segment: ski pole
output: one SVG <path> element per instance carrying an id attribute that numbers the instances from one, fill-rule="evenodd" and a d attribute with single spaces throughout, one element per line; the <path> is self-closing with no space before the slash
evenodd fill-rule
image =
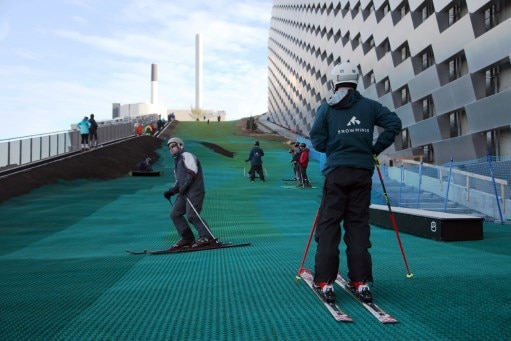
<path id="1" fill-rule="evenodd" d="M 306 258 L 310 245 L 316 226 L 317 221 L 319 214 L 319 208 L 318 208 L 313 224 L 304 253 L 300 267 L 299 267 L 297 275 L 295 277 L 295 282 L 299 282 L 298 281 L 301 277 L 300 278 L 300 273 L 304 265 Z"/>
<path id="2" fill-rule="evenodd" d="M 374 160 L 380 180 L 384 194 L 385 200 L 387 204 L 392 225 L 395 232 L 402 255 L 406 267 L 407 273 L 407 278 L 412 278 L 413 274 L 410 271 L 405 254 L 402 244 L 397 226 L 394 215 L 391 208 L 390 202 L 384 183 L 380 169 L 380 164 L 378 160 L 376 155 L 373 155 Z"/>
<path id="3" fill-rule="evenodd" d="M 305 184 L 303 174 L 303 168 L 300 164 L 299 168 L 300 170 L 300 176 L 301 180 L 302 188 L 305 188 Z"/>
<path id="4" fill-rule="evenodd" d="M 213 235 L 211 231 L 198 212 L 192 203 L 186 195 L 184 195 L 185 198 L 192 208 L 198 217 L 201 222 L 208 232 L 212 237 L 214 239 L 216 239 Z"/>

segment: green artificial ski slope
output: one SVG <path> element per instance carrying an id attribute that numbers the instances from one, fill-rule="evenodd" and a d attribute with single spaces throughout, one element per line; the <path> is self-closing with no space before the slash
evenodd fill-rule
<path id="1" fill-rule="evenodd" d="M 169 218 L 170 205 L 161 194 L 173 183 L 172 160 L 165 145 L 160 151 L 162 157 L 153 169 L 165 171 L 162 177 L 125 177 L 110 181 L 80 180 L 49 185 L 0 205 L 0 340 L 367 340 L 511 340 L 511 232 L 507 226 L 484 225 L 484 241 L 443 243 L 403 234 L 401 238 L 414 279 L 408 280 L 394 231 L 372 227 L 374 275 L 373 294 L 377 303 L 400 321 L 393 325 L 382 325 L 350 296 L 337 288 L 338 303 L 355 321 L 349 324 L 336 322 L 306 285 L 295 280 L 320 199 L 322 179 L 316 161 L 309 165 L 309 177 L 317 188 L 296 190 L 282 180 L 292 176 L 287 143 L 260 139 L 268 181 L 251 183 L 244 174 L 249 168 L 244 162 L 256 138 L 235 135 L 235 122 L 181 122 L 174 133 L 186 142 L 186 149 L 199 157 L 204 169 L 207 193 L 202 215 L 209 223 L 215 236 L 226 242 L 253 244 L 245 247 L 168 255 L 129 255 L 125 249 L 155 249 L 169 247 L 178 237 Z M 236 154 L 232 159 L 216 153 L 199 142 L 214 143 Z M 313 241 L 305 265 L 313 271 L 315 245 Z M 341 273 L 346 274 L 344 249 L 341 245 Z"/>

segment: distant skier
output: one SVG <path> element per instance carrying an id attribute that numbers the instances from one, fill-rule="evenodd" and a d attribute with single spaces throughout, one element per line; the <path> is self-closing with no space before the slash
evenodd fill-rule
<path id="1" fill-rule="evenodd" d="M 255 173 L 257 172 L 261 181 L 265 181 L 262 164 L 263 164 L 262 158 L 264 155 L 263 149 L 259 147 L 259 141 L 255 141 L 253 148 L 252 148 L 248 158 L 245 162 L 251 162 L 251 167 L 249 171 L 250 181 L 254 182 L 255 177 Z"/>

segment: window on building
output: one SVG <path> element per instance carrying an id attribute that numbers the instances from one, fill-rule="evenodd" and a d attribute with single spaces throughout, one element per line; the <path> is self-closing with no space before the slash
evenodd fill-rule
<path id="1" fill-rule="evenodd" d="M 402 150 L 411 148 L 411 142 L 409 136 L 407 127 L 401 131 L 401 138 L 402 146 Z"/>
<path id="2" fill-rule="evenodd" d="M 369 71 L 363 78 L 364 87 L 367 88 L 372 85 L 375 84 L 375 78 L 374 73 L 373 71 Z"/>
<path id="3" fill-rule="evenodd" d="M 495 130 L 491 130 L 486 132 L 487 150 L 488 155 L 497 156 L 498 141 Z"/>
<path id="4" fill-rule="evenodd" d="M 452 81 L 459 78 L 461 75 L 461 61 L 459 57 L 456 57 L 451 60 L 448 63 L 449 77 L 449 81 Z"/>
<path id="5" fill-rule="evenodd" d="M 387 2 L 386 1 L 382 7 L 383 14 L 384 16 L 388 14 L 390 11 L 390 4 Z"/>
<path id="6" fill-rule="evenodd" d="M 428 96 L 422 100 L 422 113 L 423 119 L 427 119 L 433 117 L 435 113 L 432 96 Z"/>
<path id="7" fill-rule="evenodd" d="M 382 97 L 391 92 L 390 83 L 388 78 L 386 78 L 376 83 L 376 89 L 378 97 Z M 374 75 L 370 76 L 374 78 Z"/>
<path id="8" fill-rule="evenodd" d="M 449 114 L 449 137 L 452 138 L 460 136 L 462 136 L 462 128 L 461 124 L 462 116 L 464 115 L 464 111 L 462 110 L 460 111 L 456 111 Z"/>
<path id="9" fill-rule="evenodd" d="M 434 8 L 433 4 L 431 0 L 427 0 L 423 5 L 421 9 L 420 7 L 421 18 L 421 22 L 423 22 L 428 18 L 434 13 Z"/>
<path id="10" fill-rule="evenodd" d="M 406 43 L 399 49 L 400 51 L 400 62 L 402 62 L 406 60 L 406 59 L 410 57 L 410 51 L 407 43 Z"/>
<path id="11" fill-rule="evenodd" d="M 376 48 L 376 52 L 378 60 L 382 59 L 386 54 L 390 52 L 390 44 L 388 39 L 386 39 Z"/>
<path id="12" fill-rule="evenodd" d="M 433 52 L 431 46 L 430 46 L 422 53 L 420 57 L 422 62 L 422 71 L 426 70 L 428 68 L 434 64 Z"/>
<path id="13" fill-rule="evenodd" d="M 349 31 L 342 37 L 341 41 L 342 39 L 342 45 L 345 46 L 346 46 L 346 45 L 350 40 L 350 33 Z"/>
<path id="14" fill-rule="evenodd" d="M 384 93 L 386 94 L 390 92 L 391 90 L 390 86 L 390 82 L 388 78 L 386 78 L 385 80 L 384 78 L 383 85 Z"/>
<path id="15" fill-rule="evenodd" d="M 366 54 L 375 47 L 375 42 L 373 36 L 372 36 L 367 39 L 367 40 L 363 45 L 363 50 L 364 54 Z"/>
<path id="16" fill-rule="evenodd" d="M 447 11 L 448 13 L 448 26 L 452 25 L 460 19 L 462 15 L 462 1 L 457 1 L 449 7 Z"/>
<path id="17" fill-rule="evenodd" d="M 374 13 L 374 5 L 372 1 L 370 4 L 366 6 L 366 7 L 362 12 L 362 14 L 364 21 L 373 13 Z"/>
<path id="18" fill-rule="evenodd" d="M 499 66 L 495 66 L 488 69 L 485 73 L 486 95 L 486 96 L 490 96 L 495 94 L 499 92 L 499 78 L 500 70 Z"/>
<path id="19" fill-rule="evenodd" d="M 402 20 L 405 16 L 409 11 L 409 7 L 407 2 L 403 2 L 405 3 L 399 8 L 400 15 Z"/>
<path id="20" fill-rule="evenodd" d="M 431 144 L 420 147 L 423 149 L 423 161 L 427 163 L 434 163 L 434 153 L 433 148 Z"/>
<path id="21" fill-rule="evenodd" d="M 354 51 L 359 45 L 361 41 L 361 35 L 359 34 L 357 34 L 354 38 L 351 43 L 352 43 L 352 47 Z"/>
<path id="22" fill-rule="evenodd" d="M 404 105 L 410 102 L 410 97 L 408 89 L 408 87 L 406 86 L 400 89 L 400 93 L 401 105 Z"/>
<path id="23" fill-rule="evenodd" d="M 409 11 L 409 7 L 408 2 L 403 2 L 403 4 L 394 11 L 392 12 L 392 16 L 394 24 L 395 25 L 396 24 L 404 18 Z"/>
<path id="24" fill-rule="evenodd" d="M 385 1 L 376 12 L 376 18 L 377 22 L 380 22 L 390 11 L 390 6 L 388 1 Z"/>
<path id="25" fill-rule="evenodd" d="M 490 6 L 484 13 L 485 27 L 486 31 L 490 30 L 498 24 L 498 18 L 497 14 L 500 13 L 501 9 L 501 5 L 500 1 L 499 1 L 495 3 L 490 5 Z"/>

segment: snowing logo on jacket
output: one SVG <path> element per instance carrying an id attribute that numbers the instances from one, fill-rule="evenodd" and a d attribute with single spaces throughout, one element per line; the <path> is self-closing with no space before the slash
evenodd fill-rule
<path id="1" fill-rule="evenodd" d="M 357 116 L 353 116 L 347 124 L 346 126 L 351 128 L 339 129 L 337 132 L 338 135 L 342 134 L 359 133 L 370 133 L 370 129 L 363 127 L 352 127 L 355 126 L 360 126 L 362 122 L 355 117 Z"/>
<path id="2" fill-rule="evenodd" d="M 355 117 L 357 116 L 353 116 L 349 122 L 348 122 L 347 126 L 355 125 L 356 123 L 356 125 L 360 125 L 361 122 Z"/>

